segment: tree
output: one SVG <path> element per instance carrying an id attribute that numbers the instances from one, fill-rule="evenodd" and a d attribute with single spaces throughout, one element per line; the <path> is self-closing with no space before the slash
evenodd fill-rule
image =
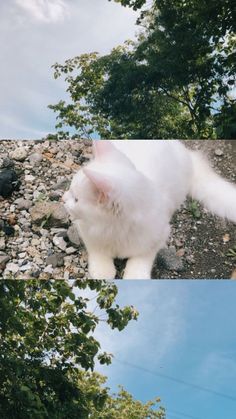
<path id="1" fill-rule="evenodd" d="M 100 57 L 98 53 L 85 54 L 66 61 L 64 65 L 56 63 L 54 67 L 54 77 L 57 78 L 65 75 L 65 79 L 68 84 L 68 91 L 71 98 L 70 102 L 61 101 L 55 105 L 50 105 L 49 108 L 58 113 L 56 127 L 59 131 L 58 138 L 69 138 L 69 132 L 62 130 L 65 126 L 72 127 L 76 130 L 75 137 L 91 138 L 94 132 L 104 139 L 117 138 L 171 138 L 184 137 L 184 133 L 188 138 L 189 132 L 189 124 L 188 117 L 181 104 L 157 91 L 148 87 L 142 82 L 138 86 L 138 80 L 142 78 L 145 70 L 133 63 L 131 58 L 133 53 L 130 49 L 132 43 L 128 42 L 122 47 L 114 48 L 110 55 Z"/>
<path id="2" fill-rule="evenodd" d="M 163 407 L 158 407 L 160 402 L 160 398 L 157 398 L 153 401 L 148 402 L 144 404 L 139 401 L 133 399 L 131 395 L 120 386 L 120 390 L 118 394 L 114 394 L 106 399 L 105 405 L 101 414 L 97 416 L 96 412 L 94 419 L 144 419 L 166 419 L 165 410 Z"/>
<path id="3" fill-rule="evenodd" d="M 141 0 L 117 0 L 123 5 L 138 9 L 142 8 L 137 22 L 142 29 L 135 42 L 128 42 L 114 49 L 107 56 L 100 56 L 96 53 L 84 54 L 79 57 L 66 61 L 65 65 L 54 64 L 55 77 L 65 75 L 71 100 L 69 104 L 62 102 L 49 107 L 58 113 L 59 122 L 57 127 L 62 129 L 64 125 L 74 126 L 79 136 L 89 136 L 96 131 L 102 138 L 217 138 L 218 132 L 215 128 L 215 119 L 222 111 L 221 104 L 227 102 L 235 82 L 235 35 L 236 9 L 233 0 L 190 0 L 154 0 L 151 7 L 147 9 L 148 2 Z"/>
<path id="4" fill-rule="evenodd" d="M 136 10 L 140 9 L 144 4 L 145 6 L 146 0 L 113 0 L 117 3 L 121 3 L 124 6 L 128 6 L 134 8 L 132 9 Z M 108 0 L 110 1 L 112 0 Z"/>
<path id="5" fill-rule="evenodd" d="M 121 308 L 115 303 L 118 288 L 113 284 L 109 284 L 102 281 L 77 281 L 69 283 L 62 281 L 16 281 L 6 280 L 0 282 L 0 414 L 1 418 L 32 419 L 97 418 L 102 417 L 107 407 L 116 398 L 109 395 L 109 389 L 104 386 L 105 378 L 93 372 L 95 361 L 105 364 L 111 363 L 112 355 L 100 352 L 100 344 L 93 336 L 93 332 L 100 321 L 104 321 L 113 329 L 123 330 L 130 320 L 137 319 L 137 312 L 132 306 Z M 89 309 L 90 299 L 81 295 L 83 289 L 87 289 L 92 295 L 91 299 L 97 307 L 92 313 Z M 138 403 L 131 398 L 130 407 Z"/>
<path id="6" fill-rule="evenodd" d="M 236 101 L 226 100 L 223 104 L 220 109 L 220 111 L 215 117 L 215 125 L 217 133 L 217 138 L 222 139 L 235 139 L 236 137 Z"/>

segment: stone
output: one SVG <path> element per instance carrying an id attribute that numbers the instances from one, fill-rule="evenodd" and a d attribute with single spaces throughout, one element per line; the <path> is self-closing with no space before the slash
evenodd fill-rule
<path id="1" fill-rule="evenodd" d="M 10 257 L 4 253 L 2 252 L 0 252 L 0 269 L 5 269 L 6 264 L 10 259 Z"/>
<path id="2" fill-rule="evenodd" d="M 5 158 L 4 158 L 1 166 L 2 168 L 6 168 L 10 169 L 14 168 L 15 164 L 15 162 L 7 157 Z"/>
<path id="3" fill-rule="evenodd" d="M 7 198 L 11 196 L 14 191 L 19 190 L 20 182 L 17 173 L 12 169 L 3 169 L 0 173 L 0 194 L 3 198 Z"/>
<path id="4" fill-rule="evenodd" d="M 41 191 L 40 193 L 38 190 L 36 190 L 33 192 L 33 196 L 34 200 L 36 200 L 42 197 Z"/>
<path id="5" fill-rule="evenodd" d="M 81 238 L 80 240 L 78 229 L 75 223 L 72 223 L 68 230 L 67 231 L 67 236 L 69 240 L 71 243 L 76 245 L 79 246 L 81 245 Z"/>
<path id="6" fill-rule="evenodd" d="M 45 273 L 47 273 L 52 274 L 54 270 L 55 269 L 51 266 L 53 265 L 49 265 L 45 267 L 43 271 Z"/>
<path id="7" fill-rule="evenodd" d="M 30 214 L 31 216 L 32 222 L 39 225 L 44 224 L 43 226 L 47 225 L 47 227 L 61 227 L 68 226 L 69 222 L 69 218 L 67 213 L 64 207 L 61 203 L 57 202 L 39 202 L 34 205 L 30 210 Z"/>
<path id="8" fill-rule="evenodd" d="M 49 198 L 54 201 L 59 201 L 61 198 L 63 193 L 60 191 L 51 191 L 49 195 Z"/>
<path id="9" fill-rule="evenodd" d="M 17 147 L 15 150 L 10 153 L 10 158 L 14 160 L 22 162 L 26 159 L 27 155 L 28 154 L 26 149 L 23 147 Z"/>
<path id="10" fill-rule="evenodd" d="M 54 244 L 60 249 L 64 251 L 66 250 L 67 244 L 63 238 L 63 237 L 54 236 L 53 241 Z"/>
<path id="11" fill-rule="evenodd" d="M 71 167 L 72 169 L 72 167 L 74 163 L 75 162 L 71 159 L 67 158 L 65 162 L 64 163 L 65 166 L 70 169 Z"/>
<path id="12" fill-rule="evenodd" d="M 69 255 L 74 253 L 78 250 L 73 247 L 69 247 L 67 248 L 66 249 L 66 254 L 70 254 Z"/>
<path id="13" fill-rule="evenodd" d="M 64 228 L 51 228 L 50 231 L 51 234 L 59 236 L 64 238 L 67 237 L 67 230 Z"/>
<path id="14" fill-rule="evenodd" d="M 7 236 L 11 236 L 14 235 L 15 231 L 15 229 L 7 223 L 5 222 L 3 227 L 2 228 L 2 229 Z"/>
<path id="15" fill-rule="evenodd" d="M 32 246 L 28 246 L 25 250 L 27 251 L 28 255 L 29 255 L 33 258 L 41 256 L 40 255 L 39 251 L 34 247 Z"/>
<path id="16" fill-rule="evenodd" d="M 66 178 L 61 178 L 63 179 L 60 179 L 57 183 L 53 184 L 51 188 L 55 191 L 59 190 L 63 190 L 64 191 L 69 188 L 70 182 L 70 180 Z"/>
<path id="17" fill-rule="evenodd" d="M 35 178 L 35 176 L 31 175 L 25 175 L 25 180 L 26 182 L 30 182 L 30 183 L 34 182 Z"/>
<path id="18" fill-rule="evenodd" d="M 46 260 L 46 265 L 50 265 L 54 268 L 56 268 L 58 266 L 59 262 L 60 258 L 61 260 L 61 256 L 62 255 L 54 253 L 56 254 L 52 254 L 52 255 L 47 257 Z"/>
<path id="19" fill-rule="evenodd" d="M 32 267 L 32 263 L 28 262 L 30 263 L 27 263 L 23 265 L 18 269 L 22 272 L 24 272 L 30 270 Z"/>
<path id="20" fill-rule="evenodd" d="M 16 207 L 14 206 L 16 205 L 11 204 L 13 205 L 10 205 L 9 211 L 11 212 L 15 212 Z"/>
<path id="21" fill-rule="evenodd" d="M 218 148 L 219 149 L 214 150 L 216 151 L 214 152 L 217 157 L 222 157 L 224 154 L 223 150 Z"/>
<path id="22" fill-rule="evenodd" d="M 6 245 L 5 242 L 5 238 L 4 237 L 0 237 L 0 250 L 4 250 Z"/>
<path id="23" fill-rule="evenodd" d="M 13 273 L 17 273 L 19 271 L 19 267 L 18 264 L 10 262 L 10 264 L 9 262 L 6 266 L 6 270 Z"/>
<path id="24" fill-rule="evenodd" d="M 31 242 L 32 247 L 33 246 L 37 246 L 41 244 L 39 243 L 41 243 L 39 239 L 35 238 L 33 238 Z"/>
<path id="25" fill-rule="evenodd" d="M 183 257 L 185 254 L 185 250 L 186 249 L 182 248 L 180 249 L 176 252 L 176 256 L 179 257 Z"/>
<path id="26" fill-rule="evenodd" d="M 22 198 L 19 198 L 15 200 L 15 204 L 17 204 L 17 208 L 20 210 L 24 209 L 27 210 L 32 207 L 32 201 Z"/>
<path id="27" fill-rule="evenodd" d="M 32 277 L 38 279 L 40 275 L 40 270 L 34 270 L 36 271 L 32 271 L 31 274 Z"/>
<path id="28" fill-rule="evenodd" d="M 23 253 L 19 253 L 18 256 L 20 259 L 24 259 L 26 256 L 26 252 L 21 252 Z"/>
<path id="29" fill-rule="evenodd" d="M 43 160 L 43 157 L 41 153 L 34 152 L 36 153 L 31 153 L 33 154 L 29 155 L 28 159 L 29 157 L 29 161 L 32 166 L 37 165 Z"/>
<path id="30" fill-rule="evenodd" d="M 160 250 L 160 251 L 157 256 L 157 263 L 164 268 L 171 271 L 181 272 L 184 268 L 183 262 L 181 258 L 177 256 L 176 251 L 174 247 L 170 247 L 170 248 Z"/>

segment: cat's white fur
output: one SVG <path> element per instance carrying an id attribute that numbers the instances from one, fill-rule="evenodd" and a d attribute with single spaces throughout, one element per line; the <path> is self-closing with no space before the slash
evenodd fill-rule
<path id="1" fill-rule="evenodd" d="M 73 221 L 77 224 L 80 235 L 88 251 L 90 277 L 94 279 L 114 279 L 115 275 L 114 258 L 128 258 L 124 275 L 124 279 L 150 279 L 152 266 L 157 252 L 164 247 L 169 237 L 171 217 L 189 195 L 203 203 L 212 213 L 236 222 L 236 187 L 222 178 L 214 172 L 207 160 L 198 152 L 189 150 L 180 142 L 176 140 L 123 140 L 103 141 L 99 140 L 93 143 L 94 159 L 74 176 L 69 190 L 65 194 L 63 198 L 65 206 Z"/>

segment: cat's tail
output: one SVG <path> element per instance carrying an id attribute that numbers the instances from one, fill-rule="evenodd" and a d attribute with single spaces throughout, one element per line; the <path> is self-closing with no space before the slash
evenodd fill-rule
<path id="1" fill-rule="evenodd" d="M 191 155 L 193 164 L 193 175 L 191 185 L 190 195 L 195 199 L 199 200 L 206 208 L 216 215 L 227 219 L 236 223 L 236 186 L 215 173 L 210 164 L 201 153 L 195 151 L 191 151 Z"/>

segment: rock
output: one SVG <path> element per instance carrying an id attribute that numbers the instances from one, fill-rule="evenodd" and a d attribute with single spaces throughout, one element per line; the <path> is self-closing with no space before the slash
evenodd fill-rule
<path id="1" fill-rule="evenodd" d="M 45 273 L 47 273 L 52 274 L 54 270 L 55 269 L 51 266 L 53 265 L 49 265 L 45 267 L 43 271 Z"/>
<path id="2" fill-rule="evenodd" d="M 21 259 L 24 259 L 26 256 L 26 252 L 21 252 L 23 253 L 18 253 L 18 257 Z"/>
<path id="3" fill-rule="evenodd" d="M 7 236 L 11 236 L 14 235 L 15 231 L 15 229 L 6 222 L 3 222 L 3 225 L 0 226 L 0 230 L 2 229 Z"/>
<path id="4" fill-rule="evenodd" d="M 9 262 L 6 266 L 6 270 L 13 273 L 17 273 L 19 271 L 19 267 L 18 264 L 10 262 L 10 264 Z"/>
<path id="5" fill-rule="evenodd" d="M 53 239 L 53 243 L 60 249 L 64 251 L 66 250 L 67 244 L 63 238 L 64 237 L 60 237 L 56 236 Z"/>
<path id="6" fill-rule="evenodd" d="M 32 267 L 32 263 L 28 262 L 30 263 L 23 264 L 19 269 L 22 273 L 23 272 L 30 270 Z"/>
<path id="7" fill-rule="evenodd" d="M 44 223 L 44 226 L 51 227 L 53 226 L 58 227 L 63 227 L 69 225 L 69 218 L 67 213 L 64 207 L 61 203 L 57 202 L 39 202 L 34 205 L 30 210 L 32 222 L 39 225 Z"/>
<path id="8" fill-rule="evenodd" d="M 0 237 L 0 250 L 4 250 L 5 248 L 5 244 L 6 246 L 5 242 L 5 238 L 4 237 Z"/>
<path id="9" fill-rule="evenodd" d="M 35 176 L 31 175 L 25 175 L 25 181 L 31 183 L 35 181 Z"/>
<path id="10" fill-rule="evenodd" d="M 58 201 L 60 200 L 63 194 L 63 192 L 62 192 L 58 190 L 59 191 L 51 191 L 49 195 L 49 197 L 51 200 Z"/>
<path id="11" fill-rule="evenodd" d="M 58 183 L 53 184 L 51 188 L 55 191 L 59 190 L 63 190 L 64 191 L 69 188 L 70 182 L 70 180 L 66 178 L 62 178 L 62 179 L 57 182 Z"/>
<path id="12" fill-rule="evenodd" d="M 179 248 L 181 248 L 183 246 L 183 242 L 180 240 L 179 239 L 175 239 L 175 241 L 174 241 L 176 246 Z"/>
<path id="13" fill-rule="evenodd" d="M 30 165 L 35 166 L 33 165 L 38 165 L 43 159 L 43 157 L 41 153 L 40 153 L 34 152 L 36 153 L 32 153 L 29 157 L 29 159 Z"/>
<path id="14" fill-rule="evenodd" d="M 28 246 L 26 250 L 28 254 L 29 255 L 33 258 L 41 256 L 40 255 L 40 254 L 38 250 L 34 247 L 32 246 Z"/>
<path id="15" fill-rule="evenodd" d="M 184 268 L 183 262 L 181 258 L 177 256 L 176 251 L 174 247 L 171 247 L 166 249 L 162 249 L 158 254 L 157 259 L 157 263 L 167 270 L 179 272 L 183 270 Z"/>
<path id="16" fill-rule="evenodd" d="M 214 154 L 218 157 L 222 157 L 224 154 L 223 150 L 218 148 L 218 149 L 215 150 Z"/>
<path id="17" fill-rule="evenodd" d="M 16 208 L 15 205 L 10 205 L 9 211 L 12 213 L 14 213 Z"/>
<path id="18" fill-rule="evenodd" d="M 3 169 L 0 173 L 0 194 L 3 198 L 7 198 L 10 197 L 15 190 L 19 190 L 20 182 L 17 173 L 12 169 Z"/>
<path id="19" fill-rule="evenodd" d="M 47 257 L 46 261 L 46 265 L 50 265 L 54 268 L 55 268 L 60 264 L 59 262 L 62 257 L 62 255 L 60 254 L 55 254 L 57 253 L 53 254 L 52 255 Z"/>
<path id="20" fill-rule="evenodd" d="M 36 189 L 33 193 L 33 198 L 35 201 L 39 199 L 39 200 L 43 201 L 42 197 L 43 199 L 42 193 L 37 190 Z"/>
<path id="21" fill-rule="evenodd" d="M 17 221 L 17 217 L 15 213 L 10 213 L 7 217 L 7 222 L 12 226 L 16 225 Z"/>
<path id="22" fill-rule="evenodd" d="M 4 253 L 2 252 L 0 252 L 0 269 L 5 269 L 6 264 L 10 259 L 10 257 Z"/>
<path id="23" fill-rule="evenodd" d="M 72 169 L 72 167 L 74 163 L 75 162 L 71 159 L 67 158 L 65 162 L 64 163 L 65 166 L 70 169 L 71 167 Z"/>
<path id="24" fill-rule="evenodd" d="M 37 246 L 41 244 L 39 243 L 41 243 L 39 239 L 33 238 L 31 242 L 32 247 L 33 246 Z"/>
<path id="25" fill-rule="evenodd" d="M 66 248 L 66 254 L 70 254 L 69 255 L 74 253 L 77 252 L 77 251 L 78 250 L 73 247 L 68 247 L 70 248 Z"/>
<path id="26" fill-rule="evenodd" d="M 56 235 L 59 237 L 61 237 L 66 238 L 67 236 L 67 230 L 64 228 L 51 228 L 50 231 L 51 234 Z"/>
<path id="27" fill-rule="evenodd" d="M 13 151 L 10 153 L 10 157 L 14 160 L 22 162 L 26 159 L 27 155 L 27 151 L 26 148 L 22 147 L 19 147 L 17 148 Z"/>
<path id="28" fill-rule="evenodd" d="M 187 257 L 186 255 L 186 260 L 189 265 L 194 265 L 195 264 L 195 260 L 193 255 L 188 255 Z M 208 248 L 207 251 L 208 253 Z"/>
<path id="29" fill-rule="evenodd" d="M 15 200 L 15 205 L 16 203 L 19 210 L 23 209 L 27 210 L 32 207 L 32 202 L 29 200 L 23 198 L 19 198 Z"/>
<path id="30" fill-rule="evenodd" d="M 38 279 L 40 275 L 40 270 L 34 270 L 36 271 L 32 271 L 31 274 L 32 278 L 34 278 Z"/>
<path id="31" fill-rule="evenodd" d="M 183 257 L 185 254 L 185 250 L 186 249 L 182 248 L 180 249 L 176 252 L 176 256 L 179 257 Z"/>
<path id="32" fill-rule="evenodd" d="M 76 245 L 79 246 L 81 245 L 81 238 L 80 240 L 78 229 L 75 223 L 72 223 L 67 232 L 67 236 L 69 240 L 71 243 Z"/>
<path id="33" fill-rule="evenodd" d="M 42 193 L 45 193 L 46 189 L 46 186 L 44 184 L 40 183 L 40 185 L 38 187 L 38 191 Z"/>
<path id="34" fill-rule="evenodd" d="M 10 159 L 7 157 L 5 158 L 4 158 L 1 166 L 2 168 L 13 169 L 15 165 L 14 161 Z"/>

